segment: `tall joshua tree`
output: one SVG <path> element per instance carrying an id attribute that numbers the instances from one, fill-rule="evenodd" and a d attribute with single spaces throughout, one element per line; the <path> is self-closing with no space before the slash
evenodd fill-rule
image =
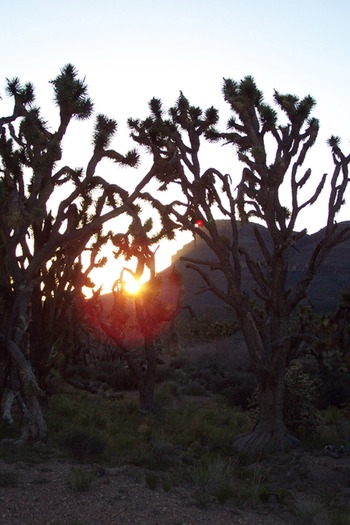
<path id="1" fill-rule="evenodd" d="M 102 226 L 108 221 L 131 210 L 141 190 L 153 176 L 151 171 L 129 193 L 115 182 L 111 183 L 101 173 L 101 160 L 108 159 L 118 166 L 137 166 L 138 154 L 133 149 L 124 156 L 109 146 L 117 128 L 117 122 L 103 115 L 97 115 L 94 128 L 92 153 L 85 169 L 74 169 L 64 163 L 62 145 L 68 126 L 74 119 L 85 120 L 92 116 L 93 104 L 88 95 L 86 82 L 79 78 L 77 71 L 72 65 L 66 65 L 52 82 L 54 98 L 59 114 L 59 122 L 56 130 L 52 131 L 36 105 L 33 85 L 29 83 L 23 86 L 18 78 L 7 80 L 7 92 L 13 100 L 13 114 L 0 118 L 0 284 L 1 314 L 0 327 L 1 345 L 0 364 L 1 394 L 6 386 L 19 403 L 28 421 L 23 438 L 30 440 L 45 440 L 47 431 L 39 402 L 40 390 L 32 365 L 28 331 L 32 318 L 31 308 L 40 308 L 40 291 L 45 289 L 44 281 L 52 268 L 60 262 L 62 269 L 56 272 L 55 279 L 69 280 L 75 272 L 69 272 L 66 266 L 77 262 L 93 237 L 102 235 Z"/>
<path id="2" fill-rule="evenodd" d="M 150 116 L 144 121 L 129 119 L 131 134 L 136 142 L 146 147 L 153 157 L 154 166 L 162 191 L 177 187 L 182 191 L 179 200 L 166 204 L 155 204 L 181 226 L 201 237 L 214 255 L 211 262 L 187 258 L 187 265 L 200 274 L 210 290 L 232 308 L 244 336 L 258 381 L 260 396 L 260 418 L 253 431 L 236 439 L 234 445 L 244 450 L 285 449 L 297 443 L 286 427 L 283 412 L 285 371 L 293 339 L 301 334 L 292 334 L 290 320 L 296 308 L 305 297 L 314 275 L 332 248 L 350 237 L 349 227 L 336 224 L 335 218 L 343 203 L 349 178 L 348 171 L 350 157 L 343 154 L 336 136 L 329 139 L 335 169 L 329 179 L 325 174 L 314 184 L 310 168 L 303 167 L 308 153 L 318 136 L 319 122 L 310 116 L 316 101 L 310 96 L 301 99 L 289 94 L 274 93 L 275 108 L 265 103 L 262 94 L 252 77 L 246 77 L 242 81 L 224 80 L 223 93 L 232 113 L 227 132 L 217 131 L 218 112 L 212 107 L 203 112 L 200 108 L 191 105 L 181 92 L 175 105 L 165 114 L 160 100 L 154 98 L 150 103 Z M 294 289 L 290 290 L 287 285 L 289 255 L 296 243 L 306 235 L 306 229 L 296 232 L 297 220 L 304 209 L 313 206 L 327 186 L 329 190 L 328 206 L 325 212 L 325 227 L 310 257 L 303 275 Z M 203 139 L 224 142 L 235 147 L 242 169 L 239 175 L 225 175 L 214 167 L 203 169 L 200 163 L 200 145 Z M 257 258 L 240 244 L 240 225 L 255 219 L 267 228 L 267 237 L 263 236 L 257 224 L 253 224 L 255 237 L 260 252 Z M 244 289 L 242 274 L 243 265 L 247 267 L 255 283 L 253 293 Z M 226 218 L 231 231 L 230 236 L 222 236 L 215 218 L 219 216 Z M 213 271 L 220 271 L 226 279 L 226 290 L 219 289 L 213 278 Z M 307 184 L 311 193 L 304 199 L 302 189 Z M 278 120 L 280 112 L 284 113 L 285 124 L 279 124 Z M 151 200 L 152 195 L 144 195 Z"/>
<path id="3" fill-rule="evenodd" d="M 164 331 L 168 330 L 171 323 L 181 309 L 182 290 L 181 281 L 177 272 L 172 272 L 165 276 L 157 275 L 155 269 L 155 256 L 158 244 L 162 238 L 172 239 L 174 235 L 174 226 L 165 214 L 161 218 L 162 226 L 159 231 L 153 234 L 153 219 L 148 219 L 143 223 L 138 215 L 134 214 L 133 220 L 126 234 L 117 234 L 112 237 L 112 241 L 116 249 L 114 253 L 117 258 L 121 256 L 127 261 L 136 262 L 135 270 L 125 267 L 113 288 L 113 306 L 109 316 L 98 316 L 98 327 L 114 342 L 127 365 L 137 384 L 139 392 L 140 409 L 145 412 L 155 412 L 157 408 L 154 399 L 157 369 L 157 339 Z M 137 282 L 143 277 L 147 269 L 149 273 L 148 281 L 141 286 L 138 293 L 132 296 L 128 293 L 123 284 L 123 273 L 128 271 Z M 96 324 L 96 316 L 94 316 L 93 324 Z M 95 300 L 91 303 L 94 307 Z"/>
<path id="4" fill-rule="evenodd" d="M 57 342 L 64 340 L 66 344 L 62 345 L 61 358 L 68 360 L 79 337 L 77 326 L 81 321 L 84 315 L 84 305 L 86 301 L 83 288 L 91 288 L 95 286 L 88 275 L 92 270 L 105 265 L 106 257 L 101 257 L 100 252 L 111 235 L 111 231 L 105 233 L 101 231 L 89 242 L 88 251 L 90 256 L 88 261 L 87 253 L 81 254 L 83 246 L 77 243 L 72 247 L 63 247 L 55 252 L 55 256 L 50 260 L 50 264 L 43 268 L 40 273 L 40 282 L 35 286 L 31 299 L 31 319 L 29 330 L 30 359 L 40 385 L 44 389 L 50 388 L 51 369 L 53 361 L 57 360 Z M 84 266 L 82 260 L 84 254 L 86 261 Z"/>

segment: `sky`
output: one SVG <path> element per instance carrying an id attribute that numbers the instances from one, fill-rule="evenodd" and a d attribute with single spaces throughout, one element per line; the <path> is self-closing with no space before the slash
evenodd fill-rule
<path id="1" fill-rule="evenodd" d="M 272 101 L 273 90 L 304 96 L 310 94 L 318 101 L 313 115 L 320 119 L 321 129 L 312 159 L 315 180 L 333 167 L 326 141 L 330 135 L 340 135 L 345 153 L 350 151 L 350 105 L 347 98 L 350 82 L 350 42 L 348 30 L 350 19 L 350 4 L 348 0 L 268 0 L 264 1 L 252 0 L 179 0 L 175 1 L 109 0 L 63 0 L 59 2 L 32 0 L 0 1 L 2 48 L 0 63 L 0 110 L 2 115 L 7 114 L 5 87 L 6 78 L 19 77 L 22 82 L 34 82 L 38 101 L 44 115 L 54 125 L 57 113 L 52 103 L 52 90 L 49 83 L 66 63 L 73 63 L 86 81 L 97 112 L 115 118 L 119 124 L 116 148 L 122 152 L 134 147 L 126 126 L 127 119 L 147 116 L 147 102 L 154 96 L 162 99 L 166 108 L 175 102 L 181 89 L 191 103 L 205 108 L 214 105 L 221 112 L 220 127 L 225 128 L 228 112 L 222 97 L 223 78 L 239 79 L 252 74 L 268 102 Z M 81 166 L 91 153 L 91 124 L 80 123 L 73 125 L 66 153 L 68 160 Z M 220 149 L 206 153 L 205 161 L 214 163 L 218 168 L 230 172 L 234 152 Z M 325 213 L 321 208 L 304 219 L 311 233 L 324 225 Z M 169 263 L 171 255 L 187 237 L 159 251 L 160 267 Z M 341 220 L 349 220 L 349 206 L 340 215 Z"/>

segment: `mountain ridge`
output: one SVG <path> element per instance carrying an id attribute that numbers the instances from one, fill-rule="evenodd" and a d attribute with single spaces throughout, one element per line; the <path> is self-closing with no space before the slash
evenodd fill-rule
<path id="1" fill-rule="evenodd" d="M 324 261 L 310 286 L 307 299 L 310 305 L 319 313 L 329 313 L 336 310 L 341 292 L 350 287 L 350 238 L 334 248 Z M 190 306 L 201 313 L 215 310 L 219 316 L 224 315 L 225 306 L 211 291 L 204 291 L 204 282 L 196 271 L 186 267 L 186 263 L 181 257 L 186 257 L 216 263 L 215 256 L 200 237 L 196 235 L 193 241 L 185 245 L 173 255 L 170 268 L 174 267 L 182 274 L 184 286 L 184 304 Z M 305 270 L 307 262 L 313 248 L 320 239 L 325 228 L 313 233 L 304 235 L 291 251 L 288 275 L 288 285 L 291 287 L 295 286 Z M 262 256 L 252 228 L 258 227 L 261 235 L 269 246 L 269 240 L 267 228 L 257 223 L 239 224 L 239 237 L 241 246 L 257 257 Z M 243 267 L 243 287 L 248 293 L 252 293 L 253 281 L 247 269 Z M 220 219 L 217 223 L 220 234 L 231 238 L 229 221 Z M 225 280 L 219 271 L 212 275 L 216 284 L 220 289 L 225 289 Z M 350 227 L 350 221 L 339 222 L 339 227 Z"/>

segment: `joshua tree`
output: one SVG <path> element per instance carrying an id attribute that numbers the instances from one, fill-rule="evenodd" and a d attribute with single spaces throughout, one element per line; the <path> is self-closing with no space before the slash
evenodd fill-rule
<path id="1" fill-rule="evenodd" d="M 105 234 L 101 232 L 95 236 L 89 247 L 90 259 L 83 266 L 81 248 L 78 242 L 74 247 L 62 247 L 50 261 L 50 264 L 42 269 L 40 282 L 34 288 L 31 300 L 31 321 L 29 326 L 30 342 L 30 359 L 40 385 L 42 389 L 50 388 L 50 378 L 52 374 L 53 359 L 57 361 L 57 342 L 61 348 L 60 357 L 66 364 L 74 354 L 78 354 L 77 349 L 82 342 L 78 340 L 82 333 L 78 328 L 84 317 L 84 305 L 86 301 L 83 288 L 91 288 L 95 286 L 88 275 L 92 270 L 99 267 L 103 267 L 106 262 L 106 257 L 99 257 L 100 251 L 110 236 L 110 233 Z"/>
<path id="2" fill-rule="evenodd" d="M 187 260 L 188 266 L 201 275 L 209 290 L 230 306 L 244 336 L 258 381 L 260 396 L 260 419 L 252 432 L 236 438 L 234 446 L 247 450 L 257 450 L 265 448 L 285 449 L 295 444 L 296 440 L 287 429 L 283 418 L 284 380 L 290 349 L 295 337 L 301 335 L 291 333 L 291 318 L 296 308 L 304 299 L 314 275 L 332 248 L 350 237 L 349 225 L 336 225 L 335 218 L 343 203 L 349 178 L 348 171 L 350 156 L 344 156 L 337 137 L 329 139 L 335 168 L 329 180 L 325 174 L 313 184 L 310 169 L 303 168 L 307 154 L 317 138 L 320 123 L 310 115 L 316 102 L 309 95 L 302 99 L 288 94 L 274 93 L 275 109 L 264 102 L 262 94 L 251 77 L 246 77 L 242 81 L 224 80 L 223 94 L 233 114 L 228 124 L 228 132 L 219 132 L 215 127 L 218 121 L 218 112 L 212 107 L 203 112 L 200 108 L 191 105 L 182 92 L 173 108 L 166 114 L 159 99 L 150 101 L 150 116 L 143 121 L 130 119 L 131 135 L 137 143 L 145 146 L 153 157 L 153 167 L 163 190 L 180 189 L 180 199 L 164 205 L 157 201 L 155 205 L 185 229 L 192 231 L 206 243 L 213 255 L 212 261 Z M 306 229 L 297 232 L 297 220 L 304 209 L 315 204 L 322 191 L 329 187 L 328 207 L 325 211 L 325 226 L 311 255 L 304 273 L 294 290 L 288 289 L 287 280 L 290 251 L 307 234 Z M 236 148 L 238 159 L 243 166 L 239 176 L 223 174 L 216 168 L 203 169 L 200 163 L 200 143 L 205 138 L 211 141 L 222 141 Z M 261 227 L 253 223 L 253 229 L 259 253 L 258 257 L 243 248 L 240 242 L 241 225 L 253 219 L 265 226 L 267 234 L 263 236 Z M 255 283 L 253 292 L 244 289 L 242 278 L 243 266 L 247 267 Z M 226 218 L 231 232 L 229 236 L 220 233 L 215 217 Z M 220 289 L 213 278 L 213 271 L 220 271 L 226 279 L 226 290 Z M 311 193 L 303 199 L 303 187 L 308 184 Z M 279 125 L 278 118 L 280 112 L 284 113 L 284 123 Z M 150 200 L 155 199 L 150 195 L 143 195 Z"/>
<path id="3" fill-rule="evenodd" d="M 172 238 L 174 234 L 171 225 L 166 217 L 159 232 L 152 235 L 153 220 L 148 219 L 143 225 L 139 216 L 135 214 L 127 234 L 117 234 L 112 237 L 112 241 L 116 249 L 115 254 L 117 258 L 121 256 L 127 261 L 136 260 L 136 267 L 134 271 L 129 268 L 124 268 L 121 273 L 113 288 L 113 306 L 109 316 L 98 315 L 97 321 L 102 330 L 114 342 L 127 365 L 138 386 L 140 403 L 140 410 L 147 412 L 156 412 L 156 407 L 154 397 L 156 383 L 157 357 L 156 341 L 160 334 L 169 327 L 170 323 L 179 312 L 181 306 L 182 290 L 180 278 L 176 270 L 165 276 L 157 275 L 155 271 L 155 254 L 157 249 L 152 248 L 164 237 Z M 148 269 L 149 277 L 147 282 L 143 284 L 135 295 L 129 294 L 125 289 L 123 281 L 123 274 L 128 271 L 137 282 L 141 279 Z"/>
<path id="4" fill-rule="evenodd" d="M 132 210 L 141 190 L 152 177 L 152 170 L 129 192 L 107 177 L 101 175 L 101 160 L 108 159 L 118 166 L 137 166 L 138 156 L 134 149 L 123 156 L 109 146 L 117 127 L 117 122 L 103 115 L 97 115 L 94 128 L 92 154 L 85 169 L 74 169 L 63 162 L 63 142 L 68 126 L 74 119 L 85 120 L 92 116 L 93 104 L 88 95 L 86 82 L 78 78 L 78 73 L 72 65 L 66 65 L 51 83 L 59 116 L 58 128 L 53 132 L 36 107 L 33 84 L 22 85 L 17 77 L 7 81 L 7 92 L 13 99 L 13 114 L 0 118 L 0 298 L 1 318 L 0 322 L 1 350 L 0 385 L 2 394 L 6 385 L 11 393 L 5 408 L 8 416 L 12 396 L 16 398 L 28 419 L 28 424 L 23 438 L 30 440 L 45 440 L 47 431 L 39 403 L 40 389 L 31 362 L 32 356 L 36 362 L 42 361 L 41 350 L 34 346 L 35 327 L 31 329 L 33 354 L 28 335 L 31 321 L 37 322 L 44 310 L 43 295 L 59 297 L 56 307 L 62 310 L 64 296 L 74 289 L 80 289 L 82 273 L 77 266 L 82 252 L 93 247 L 93 239 L 101 238 L 103 225 L 108 221 Z"/>

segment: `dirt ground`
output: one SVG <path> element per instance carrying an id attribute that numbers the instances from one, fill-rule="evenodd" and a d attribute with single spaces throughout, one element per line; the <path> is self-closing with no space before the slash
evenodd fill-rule
<path id="1" fill-rule="evenodd" d="M 74 491 L 67 482 L 73 469 L 83 468 L 64 462 L 59 462 L 29 465 L 22 462 L 10 463 L 0 462 L 0 525 L 215 525 L 284 525 L 301 523 L 292 508 L 297 503 L 323 501 L 324 511 L 313 517 L 310 522 L 316 525 L 331 525 L 330 509 L 349 508 L 350 494 L 350 457 L 333 449 L 316 454 L 299 452 L 276 456 L 256 465 L 246 466 L 247 472 L 252 468 L 258 485 L 260 474 L 264 473 L 264 484 L 270 488 L 267 498 L 243 503 L 235 498 L 223 504 L 213 499 L 206 508 L 199 508 L 194 497 L 194 486 L 184 483 L 167 490 L 161 482 L 155 487 L 150 488 L 150 484 L 146 482 L 148 471 L 132 466 L 109 468 L 88 466 L 96 474 L 88 491 Z M 283 494 L 283 501 L 276 496 Z M 320 512 L 318 507 L 313 512 Z"/>

